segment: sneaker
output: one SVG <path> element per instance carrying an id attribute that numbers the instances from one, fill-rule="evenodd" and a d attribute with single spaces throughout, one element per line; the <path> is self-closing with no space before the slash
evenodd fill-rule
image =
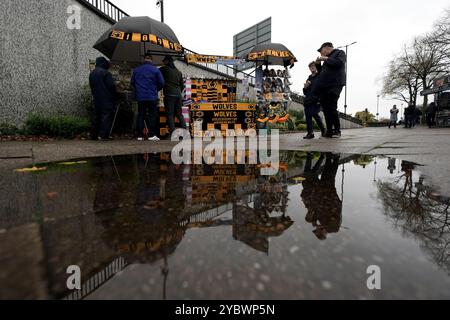
<path id="1" fill-rule="evenodd" d="M 144 141 L 144 138 L 140 137 L 139 138 L 138 136 L 137 141 Z"/>
<path id="2" fill-rule="evenodd" d="M 314 134 L 308 134 L 304 137 L 303 138 L 303 139 L 308 140 L 314 139 L 315 138 Z"/>
<path id="3" fill-rule="evenodd" d="M 322 137 L 327 138 L 332 138 L 333 137 L 333 133 L 331 132 L 326 132 L 324 136 Z"/>
<path id="4" fill-rule="evenodd" d="M 156 136 L 149 138 L 148 141 L 161 141 L 159 140 L 161 139 Z"/>
<path id="5" fill-rule="evenodd" d="M 333 136 L 338 137 L 338 138 L 341 137 L 341 131 L 334 131 L 333 134 Z"/>

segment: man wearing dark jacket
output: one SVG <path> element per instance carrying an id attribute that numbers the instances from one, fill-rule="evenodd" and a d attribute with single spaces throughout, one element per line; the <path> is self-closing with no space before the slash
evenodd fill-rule
<path id="1" fill-rule="evenodd" d="M 180 123 L 181 128 L 186 129 L 186 123 L 184 118 L 182 114 L 182 108 L 183 104 L 182 97 L 182 93 L 184 89 L 184 82 L 182 74 L 176 67 L 173 60 L 172 56 L 166 56 L 163 61 L 165 65 L 162 67 L 160 69 L 165 81 L 164 92 L 164 104 L 167 114 L 170 131 L 171 135 L 175 131 L 175 127 L 174 116 L 176 116 Z"/>
<path id="2" fill-rule="evenodd" d="M 103 57 L 96 58 L 96 68 L 90 73 L 89 81 L 92 94 L 94 98 L 94 109 L 92 122 L 91 139 L 94 140 L 110 140 L 110 133 L 112 125 L 114 113 L 117 103 L 117 93 L 115 83 L 111 73 L 108 70 L 110 66 L 109 62 Z"/>
<path id="3" fill-rule="evenodd" d="M 435 102 L 431 102 L 426 110 L 426 117 L 429 128 L 436 126 L 436 119 L 437 107 Z"/>
<path id="4" fill-rule="evenodd" d="M 159 93 L 163 88 L 165 84 L 163 77 L 159 69 L 154 66 L 152 62 L 152 56 L 148 53 L 146 53 L 143 64 L 134 70 L 132 75 L 131 84 L 135 91 L 135 97 L 138 104 L 138 140 L 142 141 L 144 137 L 144 129 L 149 129 L 149 141 L 159 141 L 158 135 L 159 127 L 158 107 Z"/>
<path id="5" fill-rule="evenodd" d="M 322 67 L 321 64 L 317 64 L 314 62 L 310 62 L 309 66 L 311 73 L 307 81 L 304 86 L 303 92 L 305 96 L 304 103 L 305 114 L 308 134 L 303 139 L 313 139 L 315 138 L 314 134 L 313 119 L 314 118 L 321 131 L 323 137 L 326 133 L 325 128 L 319 115 L 320 111 L 320 104 L 319 99 L 315 93 L 315 89 L 317 85 L 319 77 L 319 71 Z"/>
<path id="6" fill-rule="evenodd" d="M 319 96 L 325 117 L 327 128 L 326 137 L 331 138 L 334 136 L 341 136 L 341 130 L 338 109 L 338 101 L 343 88 L 346 84 L 346 63 L 347 58 L 345 52 L 334 48 L 332 43 L 328 42 L 323 44 L 318 51 L 322 55 L 316 61 L 324 64 L 320 73 L 319 80 L 316 89 L 318 97 Z"/>

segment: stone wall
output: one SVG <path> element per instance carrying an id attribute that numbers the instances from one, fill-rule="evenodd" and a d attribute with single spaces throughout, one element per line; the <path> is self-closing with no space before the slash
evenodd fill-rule
<path id="1" fill-rule="evenodd" d="M 85 107 L 83 103 L 83 95 L 89 94 L 88 88 L 89 60 L 101 55 L 92 47 L 101 34 L 110 27 L 111 23 L 74 0 L 29 0 L 25 1 L 1 0 L 0 6 L 0 124 L 5 122 L 17 125 L 21 125 L 29 113 L 61 114 L 81 115 L 85 113 Z M 68 30 L 67 21 L 69 17 L 67 10 L 70 5 L 78 5 L 81 10 L 81 30 Z"/>

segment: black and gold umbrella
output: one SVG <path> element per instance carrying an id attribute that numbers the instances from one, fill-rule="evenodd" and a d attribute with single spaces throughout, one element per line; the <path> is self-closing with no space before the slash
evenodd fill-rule
<path id="1" fill-rule="evenodd" d="M 250 62 L 262 63 L 268 65 L 278 65 L 286 67 L 295 65 L 294 64 L 297 60 L 290 50 L 283 45 L 278 43 L 268 43 L 264 44 L 261 44 L 254 47 L 247 56 L 246 60 Z"/>
<path id="2" fill-rule="evenodd" d="M 158 65 L 162 65 L 162 60 L 165 55 L 171 55 L 175 56 L 183 54 L 184 50 L 174 32 L 168 25 L 148 17 L 125 17 L 103 34 L 94 46 L 94 48 L 101 52 L 110 59 L 115 61 L 142 62 L 145 52 L 151 51 L 153 57 L 154 64 Z"/>

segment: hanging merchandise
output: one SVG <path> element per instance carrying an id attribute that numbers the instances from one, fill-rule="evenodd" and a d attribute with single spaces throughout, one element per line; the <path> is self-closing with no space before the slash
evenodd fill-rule
<path id="1" fill-rule="evenodd" d="M 190 117 L 192 122 L 192 132 L 194 136 L 199 137 L 208 135 L 211 131 L 216 130 L 224 136 L 241 136 L 245 135 L 247 130 L 252 129 L 256 129 L 256 125 L 254 122 L 256 108 L 256 104 L 246 103 L 199 103 L 191 105 L 191 113 Z"/>
<path id="2" fill-rule="evenodd" d="M 255 46 L 247 56 L 247 62 L 256 62 L 256 85 L 255 89 L 258 105 L 257 118 L 256 120 L 258 129 L 263 129 L 267 127 L 267 123 L 275 124 L 278 123 L 284 123 L 289 120 L 288 107 L 291 100 L 291 88 L 290 75 L 288 67 L 292 68 L 297 60 L 290 50 L 281 44 L 273 43 L 268 43 Z M 284 67 L 284 70 L 272 68 L 268 66 L 279 66 Z"/>
<path id="3" fill-rule="evenodd" d="M 214 79 L 191 79 L 191 98 L 193 102 L 202 103 L 209 103 L 213 102 L 217 103 L 222 102 L 228 103 L 229 102 L 235 102 L 237 97 L 237 81 L 232 80 Z"/>
<path id="4" fill-rule="evenodd" d="M 190 64 L 195 63 L 219 64 L 224 65 L 239 65 L 245 63 L 245 59 L 240 59 L 236 57 L 218 56 L 205 55 L 193 54 L 188 54 L 186 55 L 185 56 L 186 62 Z"/>

